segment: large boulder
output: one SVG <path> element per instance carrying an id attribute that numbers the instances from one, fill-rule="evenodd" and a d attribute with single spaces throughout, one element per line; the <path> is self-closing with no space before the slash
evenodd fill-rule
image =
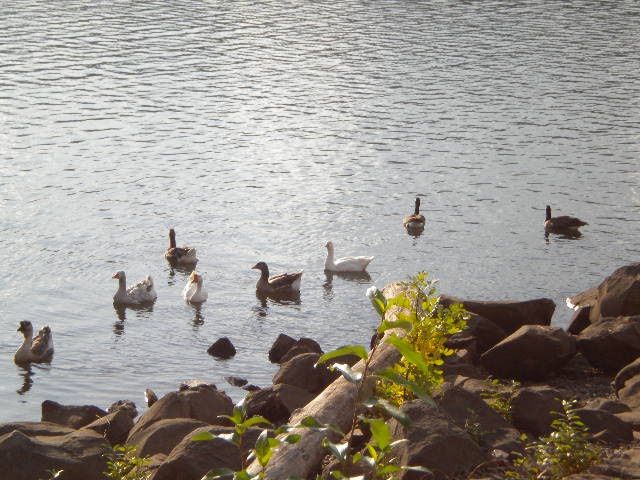
<path id="1" fill-rule="evenodd" d="M 188 433 L 153 474 L 150 480 L 199 480 L 210 470 L 214 468 L 228 468 L 238 472 L 241 468 L 241 453 L 236 446 L 226 441 L 216 438 L 211 440 L 193 441 L 192 437 L 205 432 L 215 435 L 230 434 L 234 431 L 232 427 L 203 427 Z M 243 444 L 245 448 L 242 453 L 243 457 L 247 454 L 250 447 L 254 445 L 257 438 L 262 430 L 258 428 L 250 428 L 245 434 Z"/>
<path id="2" fill-rule="evenodd" d="M 492 450 L 496 449 L 508 452 L 518 451 L 522 449 L 519 432 L 508 422 L 485 402 L 482 397 L 459 387 L 452 386 L 443 388 L 433 397 L 439 407 L 446 412 L 457 426 L 472 434 L 472 438 L 483 448 Z"/>
<path id="3" fill-rule="evenodd" d="M 174 418 L 157 421 L 144 430 L 138 431 L 127 439 L 127 444 L 137 446 L 137 454 L 139 457 L 152 456 L 159 454 L 169 455 L 174 448 L 179 443 L 191 432 L 199 428 L 208 427 L 206 423 L 201 421 L 185 418 Z"/>
<path id="4" fill-rule="evenodd" d="M 222 337 L 214 342 L 208 349 L 207 352 L 211 355 L 218 358 L 224 359 L 228 359 L 236 355 L 236 351 L 235 347 L 232 343 L 228 337 Z"/>
<path id="5" fill-rule="evenodd" d="M 547 386 L 532 386 L 519 389 L 511 399 L 511 416 L 514 426 L 520 430 L 537 437 L 551 433 L 551 423 L 557 417 L 554 412 L 563 412 L 562 397 L 560 391 Z"/>
<path id="6" fill-rule="evenodd" d="M 599 410 L 583 408 L 575 411 L 581 421 L 585 424 L 595 441 L 608 444 L 617 445 L 634 441 L 633 428 L 610 412 L 603 410 Z"/>
<path id="7" fill-rule="evenodd" d="M 201 384 L 178 392 L 170 392 L 153 404 L 139 420 L 130 432 L 129 438 L 146 429 L 154 423 L 160 420 L 174 418 L 188 418 L 202 421 L 211 425 L 223 425 L 225 421 L 219 418 L 222 415 L 231 415 L 233 411 L 233 401 L 222 391 L 218 391 L 214 386 Z"/>
<path id="8" fill-rule="evenodd" d="M 617 393 L 619 400 L 634 410 L 636 409 L 640 409 L 640 375 L 636 375 L 626 381 L 624 385 Z"/>
<path id="9" fill-rule="evenodd" d="M 129 433 L 134 424 L 133 419 L 128 409 L 119 409 L 96 420 L 83 428 L 97 432 L 101 435 L 113 446 L 120 444 L 125 443 Z"/>
<path id="10" fill-rule="evenodd" d="M 604 318 L 611 317 L 629 316 L 640 315 L 640 262 L 630 264 L 617 269 L 598 286 L 582 293 L 569 298 L 568 302 L 577 307 L 592 306 L 589 316 L 591 323 L 595 323 Z"/>
<path id="11" fill-rule="evenodd" d="M 589 470 L 589 472 L 597 475 L 601 475 L 608 479 L 640 479 L 640 446 L 634 446 L 624 450 L 620 451 L 615 454 L 606 457 L 592 466 Z"/>
<path id="12" fill-rule="evenodd" d="M 501 378 L 508 378 L 520 380 L 537 380 L 542 379 L 551 372 L 559 369 L 567 363 L 576 353 L 575 340 L 561 328 L 538 325 L 525 325 L 508 337 L 483 354 L 480 359 L 480 364 L 492 374 Z"/>
<path id="13" fill-rule="evenodd" d="M 555 308 L 555 304 L 552 299 L 544 298 L 525 301 L 483 301 L 465 300 L 454 297 L 443 295 L 440 300 L 443 305 L 448 306 L 454 303 L 462 303 L 467 311 L 477 314 L 491 321 L 503 330 L 506 334 L 510 334 L 514 332 L 524 325 L 549 325 Z"/>
<path id="14" fill-rule="evenodd" d="M 294 342 L 294 343 L 289 349 L 281 358 L 279 363 L 284 363 L 294 357 L 301 354 L 306 353 L 317 353 L 321 355 L 324 353 L 320 345 L 314 339 L 303 337 Z"/>
<path id="15" fill-rule="evenodd" d="M 103 455 L 111 450 L 101 435 L 91 430 L 84 429 L 61 435 L 29 436 L 18 428 L 0 437 L 0 477 L 13 480 L 31 480 L 49 478 L 51 469 L 64 471 L 64 480 L 104 480 L 103 473 L 106 468 L 106 462 Z"/>
<path id="16" fill-rule="evenodd" d="M 15 430 L 17 430 L 28 436 L 34 436 L 41 437 L 66 435 L 75 431 L 75 429 L 50 422 L 10 422 L 6 423 L 0 424 L 0 437 Z"/>
<path id="17" fill-rule="evenodd" d="M 578 335 L 580 333 L 589 326 L 591 325 L 590 316 L 591 306 L 588 306 L 579 308 L 575 311 L 573 316 L 567 329 L 568 332 L 574 335 Z"/>
<path id="18" fill-rule="evenodd" d="M 595 367 L 608 372 L 617 372 L 640 356 L 640 314 L 632 317 L 605 318 L 583 330 L 577 337 L 577 347 L 587 360 Z"/>
<path id="19" fill-rule="evenodd" d="M 282 364 L 280 368 L 273 378 L 273 384 L 286 384 L 295 386 L 305 390 L 311 393 L 317 394 L 336 378 L 324 365 L 314 366 L 320 357 L 319 353 L 305 353 L 295 357 Z"/>
<path id="20" fill-rule="evenodd" d="M 612 384 L 613 387 L 616 393 L 617 392 L 624 387 L 625 383 L 630 379 L 640 374 L 640 357 L 639 357 L 621 369 L 616 375 Z"/>
<path id="21" fill-rule="evenodd" d="M 268 353 L 268 357 L 271 363 L 281 363 L 280 361 L 281 359 L 295 343 L 296 341 L 295 339 L 285 334 L 279 334 L 273 344 Z"/>
<path id="22" fill-rule="evenodd" d="M 472 313 L 467 321 L 467 328 L 450 336 L 446 343 L 446 347 L 454 349 L 466 349 L 472 352 L 475 360 L 483 353 L 504 339 L 507 335 L 505 331 L 493 322 L 479 315 Z"/>
<path id="23" fill-rule="evenodd" d="M 274 424 L 280 424 L 287 422 L 293 411 L 304 406 L 316 396 L 303 389 L 292 385 L 284 384 L 277 384 L 247 395 L 245 401 L 245 405 L 248 417 L 259 415 L 264 417 Z"/>
<path id="24" fill-rule="evenodd" d="M 42 412 L 41 419 L 44 422 L 51 422 L 77 429 L 81 428 L 93 422 L 97 419 L 106 415 L 106 411 L 96 406 L 89 405 L 77 406 L 70 406 L 62 405 L 54 401 L 46 400 L 41 405 Z"/>
<path id="25" fill-rule="evenodd" d="M 426 467 L 432 471 L 434 476 L 429 478 L 443 479 L 466 473 L 488 458 L 478 444 L 474 442 L 467 432 L 453 423 L 446 414 L 436 407 L 428 405 L 421 401 L 413 401 L 402 406 L 402 410 L 411 420 L 410 426 L 406 427 L 392 419 L 390 424 L 395 440 L 406 439 L 397 449 L 398 455 L 401 465 Z M 408 480 L 415 480 L 423 478 L 423 474 L 415 472 L 407 472 L 402 478 Z"/>

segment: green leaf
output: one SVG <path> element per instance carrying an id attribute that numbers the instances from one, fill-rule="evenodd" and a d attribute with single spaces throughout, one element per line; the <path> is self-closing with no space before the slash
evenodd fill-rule
<path id="1" fill-rule="evenodd" d="M 383 320 L 377 330 L 378 333 L 383 333 L 387 331 L 387 330 L 399 328 L 404 330 L 409 331 L 413 328 L 413 322 L 406 320 L 399 320 L 393 321 Z"/>
<path id="2" fill-rule="evenodd" d="M 353 346 L 344 346 L 337 349 L 333 351 L 323 354 L 318 360 L 316 364 L 317 365 L 323 364 L 329 360 L 345 355 L 355 355 L 362 359 L 366 360 L 368 357 L 368 352 L 363 346 L 359 345 Z"/>
<path id="3" fill-rule="evenodd" d="M 352 383 L 357 383 L 362 379 L 363 375 L 361 372 L 354 371 L 348 364 L 335 364 L 332 366 L 332 370 L 338 370 L 342 375 L 345 379 Z"/>
<path id="4" fill-rule="evenodd" d="M 209 471 L 201 480 L 212 480 L 231 475 L 234 475 L 235 479 L 235 471 L 225 467 L 221 467 L 219 468 L 215 468 Z"/>
<path id="5" fill-rule="evenodd" d="M 435 402 L 424 389 L 414 382 L 408 380 L 391 369 L 390 368 L 376 374 L 380 377 L 385 378 L 397 384 L 398 385 L 403 386 L 413 393 L 416 397 L 428 404 L 435 406 Z"/>
<path id="6" fill-rule="evenodd" d="M 265 428 L 258 437 L 256 441 L 255 448 L 255 452 L 256 458 L 262 467 L 266 466 L 271 457 L 273 453 L 273 445 L 271 441 L 269 443 L 268 432 Z"/>
<path id="7" fill-rule="evenodd" d="M 209 432 L 201 432 L 191 438 L 191 441 L 206 441 L 215 439 L 217 436 L 212 434 Z"/>
<path id="8" fill-rule="evenodd" d="M 401 469 L 404 470 L 409 471 L 413 471 L 425 473 L 431 473 L 433 472 L 429 469 L 424 467 L 418 466 L 402 466 Z"/>
<path id="9" fill-rule="evenodd" d="M 368 408 L 373 408 L 377 407 L 382 409 L 389 415 L 405 426 L 409 426 L 411 422 L 410 418 L 402 411 L 400 409 L 383 398 L 371 397 L 371 398 L 363 402 L 363 405 Z"/>
<path id="10" fill-rule="evenodd" d="M 336 457 L 336 459 L 342 463 L 346 462 L 349 446 L 348 442 L 340 444 L 335 444 L 330 441 L 325 437 L 322 441 L 322 445 L 331 453 Z"/>
<path id="11" fill-rule="evenodd" d="M 261 424 L 271 425 L 271 422 L 265 418 L 261 416 L 254 416 L 245 421 L 238 425 L 239 426 L 243 427 L 245 430 L 252 426 L 256 425 Z"/>
<path id="12" fill-rule="evenodd" d="M 381 450 L 385 450 L 390 444 L 392 440 L 392 434 L 390 428 L 383 419 L 374 418 L 372 419 L 367 419 L 363 420 L 369 425 L 372 434 L 372 438 Z"/>
<path id="13" fill-rule="evenodd" d="M 286 443 L 291 444 L 295 444 L 299 442 L 301 438 L 301 435 L 297 434 L 290 434 L 286 436 L 285 436 L 283 440 Z"/>
<path id="14" fill-rule="evenodd" d="M 384 474 L 395 473 L 401 471 L 402 469 L 396 465 L 388 464 L 378 470 L 377 474 Z"/>
<path id="15" fill-rule="evenodd" d="M 429 368 L 421 354 L 415 351 L 412 344 L 394 335 L 392 335 L 387 338 L 386 342 L 395 346 L 397 350 L 401 353 L 405 360 L 419 368 L 422 373 L 427 374 L 429 369 Z"/>
<path id="16" fill-rule="evenodd" d="M 300 426 L 311 429 L 322 430 L 326 429 L 326 426 L 318 422 L 314 417 L 310 416 L 307 417 L 306 417 L 300 422 L 299 426 Z"/>

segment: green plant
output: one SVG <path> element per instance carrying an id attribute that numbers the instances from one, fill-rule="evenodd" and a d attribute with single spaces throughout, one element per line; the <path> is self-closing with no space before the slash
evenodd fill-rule
<path id="1" fill-rule="evenodd" d="M 46 471 L 49 473 L 49 478 L 48 476 L 47 480 L 55 480 L 59 479 L 64 471 L 62 470 L 51 469 Z"/>
<path id="2" fill-rule="evenodd" d="M 391 307 L 396 306 L 400 308 L 393 323 L 383 319 L 379 332 L 382 333 L 390 328 L 401 328 L 407 331 L 405 337 L 401 338 L 394 334 L 389 335 L 386 341 L 396 347 L 403 356 L 401 361 L 380 375 L 382 377 L 378 383 L 378 392 L 397 406 L 414 397 L 427 398 L 443 381 L 442 367 L 445 357 L 455 352 L 445 346 L 447 339 L 453 334 L 466 328 L 467 313 L 461 304 L 453 304 L 445 308 L 436 294 L 435 281 L 428 280 L 428 272 L 420 272 L 409 281 L 404 283 L 405 287 L 401 293 L 394 297 L 385 301 L 379 292 L 370 292 L 376 309 L 382 316 Z"/>
<path id="3" fill-rule="evenodd" d="M 518 387 L 520 384 L 518 381 L 512 380 L 508 383 L 504 382 L 499 379 L 494 379 L 490 381 L 493 389 L 489 391 L 481 393 L 481 396 L 487 400 L 487 404 L 495 411 L 501 415 L 506 421 L 511 421 L 512 411 L 511 399 L 513 389 Z"/>
<path id="4" fill-rule="evenodd" d="M 146 480 L 150 478 L 151 472 L 149 468 L 151 461 L 147 458 L 140 458 L 136 456 L 136 447 L 129 445 L 116 445 L 112 447 L 111 451 L 103 455 L 107 460 L 107 470 L 103 473 L 109 478 L 113 480 Z"/>
<path id="5" fill-rule="evenodd" d="M 560 479 L 572 474 L 583 472 L 599 459 L 601 449 L 596 445 L 589 442 L 590 436 L 588 430 L 575 411 L 576 401 L 562 401 L 563 412 L 553 412 L 558 416 L 551 424 L 552 430 L 551 434 L 527 445 L 526 450 L 526 455 L 521 455 L 514 463 L 515 469 L 506 473 L 509 478 L 526 479 L 548 478 L 553 480 Z"/>

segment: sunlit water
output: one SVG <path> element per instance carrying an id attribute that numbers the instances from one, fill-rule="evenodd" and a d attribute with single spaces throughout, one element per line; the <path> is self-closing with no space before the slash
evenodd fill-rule
<path id="1" fill-rule="evenodd" d="M 571 316 L 563 298 L 593 285 L 620 265 L 640 260 L 640 6 L 635 2 L 403 2 L 119 2 L 26 0 L 0 3 L 0 250 L 4 274 L 0 275 L 0 420 L 38 420 L 43 399 L 105 407 L 119 399 L 133 399 L 143 411 L 143 390 L 149 386 L 161 395 L 192 378 L 211 380 L 237 400 L 245 391 L 225 384 L 224 376 L 239 375 L 260 386 L 268 386 L 276 369 L 267 359 L 267 351 L 279 333 L 316 338 L 326 351 L 349 342 L 367 344 L 378 320 L 364 293 L 371 284 L 381 286 L 424 269 L 440 281 L 439 291 L 479 299 L 528 299 L 548 296 L 558 303 L 553 323 L 565 327 Z M 178 244 L 196 245 L 210 298 L 199 310 L 184 303 L 180 295 L 189 272 L 172 270 L 163 258 L 170 226 L 177 230 Z M 22 339 L 16 329 L 20 320 L 53 327 L 56 351 L 52 364 L 22 369 L 11 360 Z M 263 302 L 254 295 L 258 272 L 249 268 L 262 259 L 276 272 L 305 269 L 299 302 Z M 127 310 L 122 321 L 110 302 L 117 285 L 112 272 L 125 269 L 130 283 L 151 273 L 159 296 L 152 310 Z M 369 278 L 328 278 L 323 271 L 326 240 L 335 242 L 337 255 L 375 255 Z M 557 214 L 572 214 L 589 222 L 580 238 L 545 237 L 541 226 L 547 202 Z M 423 236 L 409 237 L 401 226 L 419 194 L 428 223 Z M 206 354 L 209 344 L 227 335 L 238 349 L 235 358 L 222 362 Z"/>

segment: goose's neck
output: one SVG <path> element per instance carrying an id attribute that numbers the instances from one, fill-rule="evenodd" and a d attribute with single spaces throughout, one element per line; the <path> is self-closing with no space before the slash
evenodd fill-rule
<path id="1" fill-rule="evenodd" d="M 334 265 L 334 250 L 332 246 L 328 246 L 330 247 L 327 247 L 327 257 L 325 263 L 325 268 L 329 267 Z"/>
<path id="2" fill-rule="evenodd" d="M 172 229 L 169 234 L 169 238 L 170 242 L 169 247 L 172 248 L 176 248 L 176 244 L 175 233 Z"/>
<path id="3" fill-rule="evenodd" d="M 119 278 L 119 286 L 118 291 L 121 292 L 125 292 L 126 290 L 126 277 L 123 275 L 122 274 Z"/>
<path id="4" fill-rule="evenodd" d="M 269 277 L 269 270 L 267 267 L 263 267 L 265 268 L 261 269 L 261 280 L 268 281 Z"/>
<path id="5" fill-rule="evenodd" d="M 546 221 L 550 220 L 551 218 L 551 210 L 550 206 L 547 206 L 546 209 Z"/>
<path id="6" fill-rule="evenodd" d="M 416 199 L 415 204 L 415 209 L 414 213 L 415 215 L 419 215 L 420 201 L 419 199 Z"/>

